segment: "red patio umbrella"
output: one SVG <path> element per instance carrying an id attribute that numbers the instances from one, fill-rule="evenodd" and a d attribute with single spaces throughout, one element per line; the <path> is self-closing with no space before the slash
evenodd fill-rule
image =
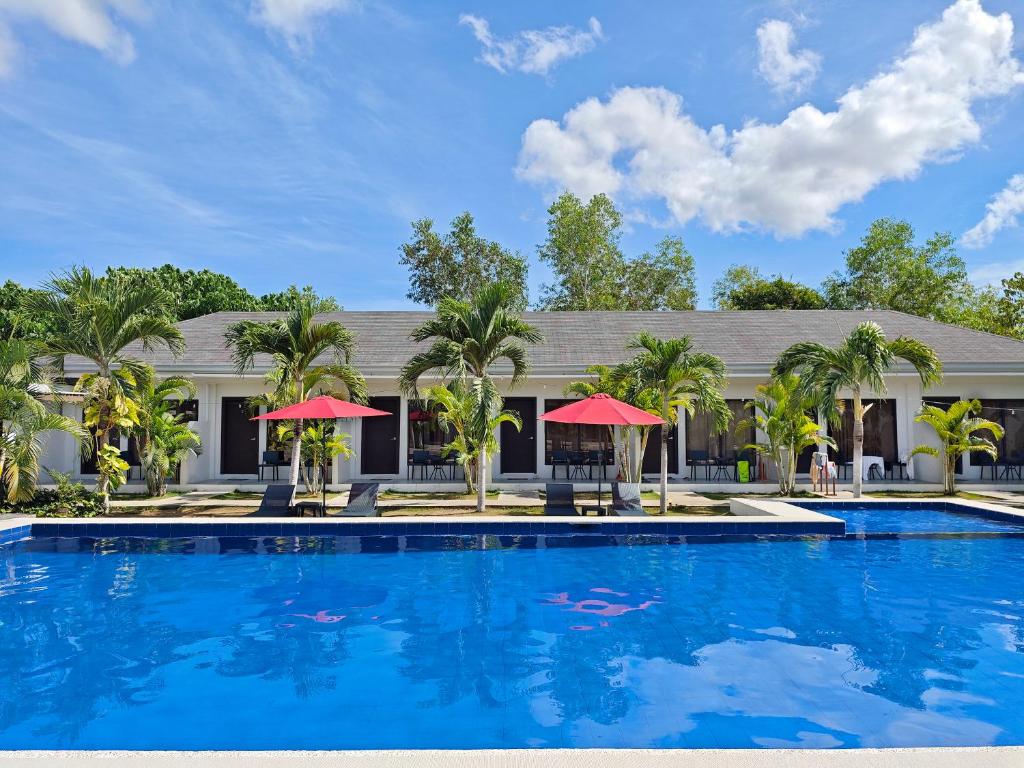
<path id="1" fill-rule="evenodd" d="M 264 414 L 253 417 L 253 420 L 298 420 L 314 419 L 327 420 L 391 415 L 391 413 L 335 398 L 327 395 L 321 395 L 314 398 Z M 324 446 L 324 461 L 321 466 L 323 499 L 322 504 L 322 512 L 326 515 L 326 428 L 323 435 Z"/>
<path id="2" fill-rule="evenodd" d="M 540 416 L 539 420 L 573 424 L 654 426 L 666 423 L 662 418 L 618 400 L 605 393 L 597 393 L 586 398 L 555 409 Z M 598 505 L 601 505 L 601 474 L 598 476 Z"/>

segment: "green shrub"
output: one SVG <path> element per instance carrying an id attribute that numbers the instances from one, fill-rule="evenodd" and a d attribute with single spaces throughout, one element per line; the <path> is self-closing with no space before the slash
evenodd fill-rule
<path id="1" fill-rule="evenodd" d="M 103 510 L 103 500 L 101 495 L 88 489 L 81 483 L 72 481 L 67 474 L 49 470 L 49 474 L 53 477 L 56 487 L 51 489 L 37 489 L 30 501 L 14 504 L 0 503 L 0 512 L 9 513 L 34 515 L 38 517 L 92 517 L 101 514 Z"/>

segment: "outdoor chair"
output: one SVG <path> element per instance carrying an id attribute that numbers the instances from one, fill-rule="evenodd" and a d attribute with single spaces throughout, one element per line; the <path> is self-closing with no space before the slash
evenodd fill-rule
<path id="1" fill-rule="evenodd" d="M 696 480 L 696 470 L 699 465 L 705 468 L 705 479 L 710 479 L 710 462 L 707 451 L 701 450 L 693 450 L 689 452 L 687 462 L 690 467 L 690 480 Z"/>
<path id="2" fill-rule="evenodd" d="M 269 468 L 273 469 L 273 478 L 275 481 L 279 479 L 278 471 L 281 466 L 288 466 L 284 458 L 284 452 L 279 450 L 268 450 L 263 452 L 262 456 L 262 460 L 258 467 L 260 480 L 263 480 L 265 469 Z"/>
<path id="3" fill-rule="evenodd" d="M 574 450 L 568 452 L 569 457 L 570 469 L 567 479 L 582 478 L 588 468 L 587 452 Z"/>
<path id="4" fill-rule="evenodd" d="M 636 483 L 628 483 L 612 482 L 612 514 L 616 516 L 648 516 L 641 506 L 640 486 Z"/>
<path id="5" fill-rule="evenodd" d="M 295 485 L 287 484 L 283 485 L 268 485 L 255 516 L 266 516 L 277 517 L 290 515 L 292 511 L 292 501 L 296 487 Z"/>
<path id="6" fill-rule="evenodd" d="M 419 466 L 421 474 L 421 479 L 426 479 L 426 470 L 431 462 L 429 451 L 417 449 L 412 452 L 412 456 L 410 462 L 410 477 L 415 480 L 416 470 Z"/>
<path id="7" fill-rule="evenodd" d="M 547 483 L 545 486 L 546 496 L 544 510 L 544 515 L 569 516 L 576 516 L 580 514 L 575 505 L 573 485 L 569 483 Z"/>
<path id="8" fill-rule="evenodd" d="M 978 452 L 971 455 L 971 465 L 981 467 L 980 477 L 981 481 L 985 479 L 985 470 L 989 469 L 993 483 L 997 478 L 997 462 L 987 453 Z"/>
<path id="9" fill-rule="evenodd" d="M 717 457 L 713 459 L 715 470 L 713 480 L 718 481 L 724 478 L 727 482 L 733 479 L 731 471 L 735 467 L 736 459 L 735 453 L 724 456 Z"/>
<path id="10" fill-rule="evenodd" d="M 569 451 L 565 450 L 554 450 L 551 452 L 552 480 L 557 479 L 557 467 L 564 466 L 566 471 L 566 479 L 569 479 L 570 467 Z"/>
<path id="11" fill-rule="evenodd" d="M 347 504 L 339 515 L 343 517 L 379 517 L 378 499 L 379 483 L 352 483 Z"/>
<path id="12" fill-rule="evenodd" d="M 587 455 L 588 473 L 588 477 L 592 479 L 593 468 L 598 467 L 602 478 L 606 478 L 606 464 L 603 451 L 597 450 L 590 450 Z"/>

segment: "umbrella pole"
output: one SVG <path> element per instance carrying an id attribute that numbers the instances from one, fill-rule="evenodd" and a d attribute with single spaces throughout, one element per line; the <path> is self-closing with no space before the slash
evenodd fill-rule
<path id="1" fill-rule="evenodd" d="M 327 444 L 326 421 L 324 421 L 322 427 L 322 460 L 321 469 L 322 491 L 322 516 L 326 517 L 326 486 Z"/>

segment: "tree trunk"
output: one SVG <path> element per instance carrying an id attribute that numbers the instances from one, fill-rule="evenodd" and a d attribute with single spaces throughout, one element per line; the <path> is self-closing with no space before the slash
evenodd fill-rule
<path id="1" fill-rule="evenodd" d="M 478 458 L 477 507 L 477 512 L 484 512 L 486 507 L 486 483 L 487 461 L 487 454 L 486 449 L 482 448 Z"/>
<path id="2" fill-rule="evenodd" d="M 635 459 L 635 466 L 631 467 L 631 482 L 638 483 L 642 483 L 643 465 L 643 459 L 645 455 L 650 433 L 650 427 L 640 427 L 639 452 Z"/>
<path id="3" fill-rule="evenodd" d="M 956 454 L 947 450 L 944 471 L 944 489 L 947 496 L 955 496 L 955 470 Z"/>
<path id="4" fill-rule="evenodd" d="M 667 512 L 667 497 L 668 463 L 669 424 L 666 419 L 666 423 L 662 425 L 661 436 L 661 458 L 660 481 L 660 514 L 665 515 Z"/>
<path id="5" fill-rule="evenodd" d="M 106 473 L 100 471 L 97 478 L 97 485 L 96 490 L 101 496 L 102 500 L 103 514 L 105 515 L 109 513 L 110 506 L 109 501 L 109 478 Z M 108 444 L 109 436 L 106 432 L 97 431 L 95 448 L 97 459 L 97 465 L 99 465 L 99 454 L 102 450 Z"/>
<path id="6" fill-rule="evenodd" d="M 289 480 L 290 484 L 297 489 L 299 479 L 301 463 L 301 452 L 302 440 L 301 436 L 303 425 L 303 420 L 297 420 L 294 428 L 294 432 Z M 294 504 L 295 491 L 293 491 L 291 502 L 289 503 Z"/>
<path id="7" fill-rule="evenodd" d="M 853 498 L 860 498 L 862 494 L 864 424 L 863 418 L 864 413 L 859 389 L 855 389 L 853 393 L 854 424 L 853 429 Z"/>
<path id="8" fill-rule="evenodd" d="M 792 495 L 795 490 L 795 484 L 797 461 L 797 454 L 795 450 L 790 449 L 788 453 L 787 483 L 786 495 Z"/>
<path id="9" fill-rule="evenodd" d="M 470 459 L 463 464 L 464 473 L 464 477 L 467 489 L 467 494 L 473 494 L 475 491 L 474 478 L 477 471 L 477 461 Z"/>

